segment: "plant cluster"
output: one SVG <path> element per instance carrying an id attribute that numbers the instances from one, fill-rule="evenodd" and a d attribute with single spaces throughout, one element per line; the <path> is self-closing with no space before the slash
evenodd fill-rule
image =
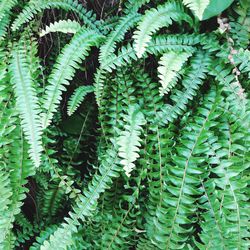
<path id="1" fill-rule="evenodd" d="M 250 212 L 249 193 L 250 101 L 249 97 L 250 75 L 250 0 L 132 0 L 107 2 L 102 13 L 95 13 L 85 1 L 69 0 L 0 0 L 0 249 L 40 249 L 45 250 L 116 249 L 178 249 L 249 250 L 249 224 Z"/>

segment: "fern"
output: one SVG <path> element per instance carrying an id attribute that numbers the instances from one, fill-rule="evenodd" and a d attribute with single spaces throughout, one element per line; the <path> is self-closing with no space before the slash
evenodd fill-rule
<path id="1" fill-rule="evenodd" d="M 160 91 L 161 95 L 165 95 L 164 94 L 169 92 L 169 91 L 176 83 L 178 75 L 178 71 L 180 71 L 183 65 L 187 60 L 190 56 L 190 54 L 185 52 L 175 53 L 177 52 L 171 52 L 164 54 L 161 58 L 159 63 L 160 65 L 158 68 L 159 75 L 161 86 Z"/>
<path id="2" fill-rule="evenodd" d="M 29 153 L 36 167 L 40 166 L 42 148 L 41 143 L 41 134 L 42 136 L 41 122 L 39 116 L 40 112 L 40 108 L 38 103 L 38 99 L 36 95 L 35 90 L 33 87 L 33 81 L 28 67 L 28 63 L 26 57 L 25 50 L 22 44 L 14 46 L 16 47 L 13 50 L 12 57 L 12 61 L 10 67 L 12 74 L 12 81 L 17 99 L 17 106 L 22 122 L 22 127 L 24 131 L 26 139 L 30 145 Z"/>
<path id="3" fill-rule="evenodd" d="M 164 5 L 160 6 L 156 9 L 152 9 L 146 12 L 139 24 L 137 30 L 135 32 L 133 37 L 135 41 L 135 47 L 136 53 L 139 58 L 143 55 L 147 46 L 151 39 L 152 34 L 159 30 L 162 27 L 171 25 L 173 21 L 178 21 L 184 20 L 190 23 L 192 23 L 191 18 L 186 14 L 185 13 L 182 7 L 182 6 L 175 2 L 169 2 Z"/>
<path id="4" fill-rule="evenodd" d="M 0 224 L 0 249 L 4 249 L 4 245 L 3 244 L 5 237 L 5 233 L 4 233 L 6 225 L 7 223 L 8 225 L 9 219 L 8 208 L 11 203 L 11 199 L 12 192 L 10 187 L 10 183 L 8 175 L 5 174 L 3 170 L 3 168 L 1 165 L 0 174 L 1 191 L 1 195 L 0 197 L 1 203 Z"/>
<path id="5" fill-rule="evenodd" d="M 72 33 L 74 34 L 78 32 L 80 30 L 81 26 L 78 22 L 69 20 L 60 20 L 60 21 L 53 23 L 48 26 L 46 26 L 45 30 L 42 30 L 39 34 L 40 37 L 42 37 L 52 32 Z"/>
<path id="6" fill-rule="evenodd" d="M 43 115 L 43 127 L 47 127 L 50 123 L 52 119 L 54 113 L 60 102 L 61 98 L 62 91 L 66 91 L 64 85 L 68 85 L 73 76 L 78 63 L 86 57 L 91 46 L 96 45 L 100 42 L 101 36 L 92 31 L 87 30 L 84 28 L 74 35 L 70 43 L 65 46 L 60 55 L 59 55 L 48 80 L 49 84 L 46 88 L 45 92 L 44 101 L 44 107 L 47 113 Z M 63 71 L 61 70 L 63 67 Z"/>
<path id="7" fill-rule="evenodd" d="M 13 23 L 11 27 L 13 31 L 17 31 L 21 26 L 27 22 L 28 22 L 33 18 L 35 14 L 49 8 L 60 8 L 66 10 L 71 10 L 78 14 L 81 19 L 83 20 L 85 24 L 97 32 L 99 32 L 98 23 L 95 19 L 95 15 L 94 17 L 91 12 L 86 11 L 82 5 L 79 5 L 77 1 L 73 0 L 41 0 L 37 1 L 31 0 L 28 4 L 18 16 L 14 22 Z"/>
<path id="8" fill-rule="evenodd" d="M 200 21 L 201 20 L 202 20 L 203 15 L 204 11 L 209 4 L 210 2 L 210 0 L 183 0 L 183 3 L 193 11 Z"/>
<path id="9" fill-rule="evenodd" d="M 100 49 L 100 54 L 99 59 L 101 63 L 105 62 L 106 59 L 115 51 L 115 47 L 116 43 L 121 41 L 123 39 L 124 35 L 128 29 L 133 27 L 139 19 L 140 17 L 140 15 L 136 14 L 131 14 L 121 18 L 119 22 L 113 31 L 109 34 L 107 39 L 106 40 L 105 44 L 102 45 Z"/>
<path id="10" fill-rule="evenodd" d="M 133 162 L 139 157 L 138 153 L 140 144 L 140 138 L 139 136 L 141 127 L 140 126 L 144 124 L 145 120 L 143 114 L 139 111 L 139 107 L 134 106 L 130 106 L 128 110 L 128 115 L 124 118 L 127 124 L 126 128 L 125 126 L 126 130 L 121 132 L 121 135 L 118 140 L 119 150 L 119 155 L 122 159 L 120 163 L 122 164 L 125 172 L 128 177 L 132 174 L 129 173 L 134 169 L 135 165 Z"/>
<path id="11" fill-rule="evenodd" d="M 74 92 L 70 98 L 68 103 L 68 107 L 67 112 L 70 117 L 77 109 L 83 101 L 86 95 L 89 93 L 93 92 L 93 90 L 94 90 L 92 86 L 79 86 Z"/>
<path id="12" fill-rule="evenodd" d="M 159 1 L 144 0 L 104 1 L 101 5 L 95 1 L 61 0 L 40 0 L 36 1 L 0 0 L 0 217 L 0 249 L 87 249 L 243 249 L 249 249 L 249 188 L 250 104 L 249 99 L 250 67 L 249 40 L 250 6 L 247 0 L 227 1 L 207 0 Z M 73 33 L 70 35 L 46 35 L 52 32 Z M 87 94 L 94 91 L 96 99 Z M 189 15 L 192 11 L 196 20 Z M 78 82 L 85 82 L 81 87 Z"/>
<path id="13" fill-rule="evenodd" d="M 206 171 L 200 165 L 205 161 L 200 152 L 206 152 L 206 139 L 210 136 L 209 127 L 216 125 L 213 121 L 219 114 L 216 109 L 220 101 L 220 99 L 214 90 L 211 91 L 206 98 L 202 107 L 198 112 L 198 116 L 194 118 L 193 122 L 185 128 L 190 133 L 185 133 L 181 139 L 180 144 L 176 146 L 177 153 L 172 156 L 173 160 L 173 166 L 169 166 L 168 175 L 166 181 L 170 184 L 166 187 L 167 193 L 162 200 L 162 205 L 156 210 L 157 219 L 155 222 L 155 228 L 156 232 L 153 239 L 154 243 L 161 249 L 169 248 L 170 249 L 176 249 L 176 247 L 184 248 L 192 231 L 193 231 L 191 226 L 195 221 L 194 195 L 199 195 L 199 190 L 196 190 L 200 183 L 198 178 Z M 166 216 L 164 211 L 167 206 L 169 208 Z M 189 227 L 185 227 L 186 223 L 190 225 Z"/>

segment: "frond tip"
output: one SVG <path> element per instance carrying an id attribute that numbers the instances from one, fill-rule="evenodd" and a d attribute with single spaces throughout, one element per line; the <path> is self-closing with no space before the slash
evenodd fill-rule
<path id="1" fill-rule="evenodd" d="M 130 172 L 134 169 L 135 165 L 134 162 L 139 156 L 138 152 L 141 145 L 140 142 L 141 141 L 140 136 L 139 138 L 142 129 L 141 126 L 145 124 L 145 119 L 143 113 L 139 110 L 139 106 L 137 105 L 133 105 L 129 107 L 128 111 L 128 115 L 125 116 L 125 120 L 126 124 L 125 126 L 125 130 L 121 132 L 121 136 L 118 139 L 119 151 L 118 155 L 123 159 L 119 162 L 123 165 L 126 175 L 130 178 Z"/>
<path id="2" fill-rule="evenodd" d="M 78 33 L 76 32 L 79 31 L 81 27 L 81 26 L 78 22 L 70 20 L 60 20 L 60 21 L 52 23 L 48 26 L 46 26 L 45 30 L 42 30 L 39 34 L 40 37 L 42 37 L 52 32 L 73 33 L 72 34 Z"/>
<path id="3" fill-rule="evenodd" d="M 158 71 L 161 85 L 160 91 L 161 95 L 163 95 L 168 92 L 170 91 L 170 90 L 176 83 L 178 75 L 178 71 L 180 71 L 183 65 L 187 60 L 190 57 L 191 53 L 185 52 L 177 52 L 172 51 L 165 53 L 161 58 L 159 64 L 161 65 L 158 67 Z"/>
<path id="4" fill-rule="evenodd" d="M 85 97 L 88 93 L 90 93 L 94 91 L 94 88 L 95 87 L 87 85 L 89 86 L 81 86 L 77 88 L 71 96 L 68 103 L 67 112 L 70 117 L 77 109 L 83 101 Z"/>

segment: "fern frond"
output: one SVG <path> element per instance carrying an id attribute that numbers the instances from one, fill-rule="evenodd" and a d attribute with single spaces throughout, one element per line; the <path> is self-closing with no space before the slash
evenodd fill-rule
<path id="1" fill-rule="evenodd" d="M 234 56 L 234 60 L 236 65 L 238 66 L 239 64 L 239 71 L 242 73 L 248 73 L 248 77 L 250 80 L 250 52 L 247 48 L 246 50 L 240 49 Z"/>
<path id="2" fill-rule="evenodd" d="M 147 46 L 150 41 L 153 34 L 161 28 L 167 26 L 171 25 L 173 21 L 178 21 L 178 22 L 183 20 L 192 23 L 191 18 L 184 12 L 183 8 L 179 3 L 175 2 L 168 2 L 165 4 L 160 6 L 156 9 L 151 9 L 147 11 L 140 22 L 136 31 L 135 32 L 133 37 L 135 41 L 135 45 L 134 46 L 138 57 L 141 58 L 145 51 Z"/>
<path id="3" fill-rule="evenodd" d="M 208 244 L 212 248 L 221 246 L 221 249 L 235 248 L 236 249 L 248 249 L 250 244 L 246 240 L 249 235 L 247 220 L 248 214 L 245 212 L 248 206 L 246 197 L 247 193 L 247 179 L 243 175 L 244 171 L 250 167 L 248 158 L 249 158 L 248 150 L 250 141 L 249 138 L 249 131 L 245 126 L 245 122 L 248 123 L 250 118 L 248 113 L 238 118 L 233 113 L 229 113 L 225 116 L 221 116 L 219 120 L 219 126 L 214 128 L 218 136 L 217 142 L 212 147 L 213 153 L 210 159 L 210 171 L 211 173 L 201 187 L 204 193 L 200 200 L 201 206 L 207 208 L 201 215 L 202 221 L 201 226 L 202 230 L 200 236 L 203 244 L 196 242 L 199 249 L 205 249 Z M 227 110 L 225 103 L 223 103 L 222 109 Z M 213 224 L 213 228 L 210 226 Z"/>
<path id="4" fill-rule="evenodd" d="M 34 88 L 33 81 L 29 67 L 27 57 L 23 43 L 15 46 L 12 53 L 12 59 L 10 67 L 11 72 L 12 76 L 12 82 L 16 96 L 17 106 L 21 119 L 21 123 L 26 139 L 30 146 L 29 152 L 30 156 L 36 167 L 40 166 L 42 148 L 41 143 L 41 139 L 42 133 L 40 116 L 40 108 L 38 103 L 38 99 Z"/>
<path id="5" fill-rule="evenodd" d="M 182 0 L 185 5 L 193 11 L 196 16 L 197 16 L 199 20 L 202 20 L 202 18 L 204 11 L 209 4 L 210 2 L 210 0 Z"/>
<path id="6" fill-rule="evenodd" d="M 8 224 L 9 224 L 10 216 L 8 212 L 8 208 L 11 203 L 12 190 L 11 189 L 10 184 L 10 180 L 9 176 L 5 173 L 3 166 L 0 166 L 0 187 L 1 185 L 0 192 L 0 200 L 1 204 L 0 211 L 0 249 L 4 249 L 4 242 L 6 235 L 5 231 Z"/>
<path id="7" fill-rule="evenodd" d="M 36 14 L 43 11 L 43 10 L 53 8 L 59 9 L 63 9 L 68 11 L 72 11 L 77 14 L 84 23 L 84 24 L 97 32 L 99 32 L 99 22 L 97 21 L 96 20 L 95 16 L 92 11 L 88 11 L 81 5 L 75 0 L 31 0 L 17 17 L 10 28 L 14 31 L 17 31 L 22 25 L 30 21 L 34 16 Z"/>
<path id="8" fill-rule="evenodd" d="M 126 32 L 136 24 L 140 18 L 140 15 L 136 13 L 135 14 L 131 14 L 121 18 L 118 24 L 115 26 L 114 30 L 110 33 L 106 39 L 106 42 L 101 46 L 100 51 L 99 59 L 100 63 L 102 63 L 115 51 L 115 47 L 116 43 L 121 41 L 123 38 Z"/>
<path id="9" fill-rule="evenodd" d="M 91 46 L 98 45 L 102 37 L 102 36 L 92 31 L 87 30 L 83 27 L 79 32 L 75 34 L 69 44 L 66 45 L 58 57 L 56 62 L 49 77 L 48 81 L 49 83 L 45 90 L 44 103 L 44 107 L 47 113 L 43 115 L 43 128 L 47 127 L 50 123 L 62 97 L 61 96 L 62 92 L 66 90 L 64 85 L 69 85 L 69 82 L 72 78 L 74 74 L 76 69 L 80 66 L 77 65 L 87 56 Z"/>
<path id="10" fill-rule="evenodd" d="M 174 90 L 172 94 L 171 93 L 170 98 L 173 102 L 173 105 L 168 104 L 162 105 L 161 111 L 157 112 L 156 122 L 160 124 L 166 124 L 174 121 L 177 117 L 181 115 L 186 111 L 188 103 L 193 99 L 197 92 L 200 86 L 203 82 L 206 77 L 206 73 L 207 73 L 211 64 L 211 59 L 208 54 L 204 54 L 199 50 L 196 55 L 192 58 L 190 63 L 191 65 L 183 75 L 182 85 L 184 86 L 183 90 Z"/>
<path id="11" fill-rule="evenodd" d="M 220 64 L 214 65 L 210 69 L 209 73 L 215 77 L 215 78 L 223 88 L 223 92 L 227 95 L 227 99 L 230 106 L 234 106 L 235 110 L 246 110 L 246 103 L 247 101 L 245 92 L 240 83 L 235 77 L 236 76 L 232 74 L 232 69 L 226 67 L 224 63 L 222 61 Z"/>
<path id="12" fill-rule="evenodd" d="M 39 34 L 40 37 L 42 37 L 52 32 L 72 33 L 74 34 L 78 32 L 81 28 L 81 25 L 77 22 L 69 19 L 67 20 L 61 20 L 57 22 L 52 23 L 48 26 L 46 26 L 45 30 L 42 30 Z"/>
<path id="13" fill-rule="evenodd" d="M 32 162 L 29 158 L 28 153 L 29 146 L 27 142 L 23 139 L 23 133 L 21 130 L 20 126 L 17 126 L 15 130 L 11 134 L 13 141 L 10 147 L 8 167 L 10 172 L 11 189 L 15 191 L 11 197 L 11 204 L 9 207 L 9 220 L 8 224 L 6 224 L 4 229 L 5 241 L 7 241 L 13 227 L 13 224 L 15 220 L 16 215 L 20 213 L 23 202 L 26 196 L 26 192 L 29 190 L 25 186 L 27 183 L 27 178 L 35 174 L 36 168 Z"/>
<path id="14" fill-rule="evenodd" d="M 91 182 L 89 182 L 88 187 L 82 192 L 84 193 L 76 203 L 73 208 L 73 212 L 70 213 L 70 218 L 65 219 L 67 223 L 63 223 L 50 237 L 49 241 L 45 241 L 43 245 L 41 246 L 41 250 L 47 250 L 56 248 L 57 250 L 65 249 L 72 244 L 72 233 L 76 231 L 76 227 L 79 223 L 78 219 L 84 220 L 88 217 L 93 215 L 97 205 L 97 201 L 101 193 L 108 189 L 112 182 L 112 178 L 120 176 L 119 175 L 120 168 L 116 165 L 118 164 L 117 154 L 114 149 L 108 149 L 105 154 L 105 155 L 101 161 L 98 172 L 94 175 Z"/>
<path id="15" fill-rule="evenodd" d="M 17 4 L 17 0 L 2 0 L 0 3 L 0 22 L 2 22 L 3 17 L 7 14 L 9 14 L 10 10 Z"/>
<path id="16" fill-rule="evenodd" d="M 191 55 L 190 53 L 184 52 L 166 52 L 161 58 L 159 62 L 158 72 L 159 74 L 160 82 L 162 86 L 160 88 L 160 94 L 163 95 L 169 92 L 171 88 L 173 88 L 177 81 L 178 76 L 178 72 L 180 71 L 183 66 L 183 65 L 188 59 Z"/>
<path id="17" fill-rule="evenodd" d="M 118 154 L 122 159 L 120 163 L 122 164 L 126 175 L 130 178 L 130 172 L 134 169 L 135 165 L 134 162 L 139 156 L 138 152 L 141 144 L 140 143 L 140 136 L 139 138 L 141 127 L 144 123 L 145 125 L 145 119 L 143 113 L 141 112 L 140 111 L 138 106 L 134 105 L 135 106 L 130 106 L 128 110 L 128 115 L 124 117 L 126 124 L 125 128 L 126 130 L 121 132 L 121 136 L 118 138 L 119 152 Z"/>
<path id="18" fill-rule="evenodd" d="M 177 152 L 172 157 L 173 163 L 168 166 L 168 173 L 165 177 L 166 189 L 162 198 L 162 204 L 158 207 L 156 212 L 157 220 L 155 220 L 155 228 L 153 240 L 154 244 L 161 249 L 172 249 L 183 248 L 187 245 L 188 239 L 191 235 L 193 231 L 192 224 L 196 221 L 195 214 L 196 208 L 194 204 L 196 195 L 200 195 L 200 191 L 197 189 L 201 183 L 199 179 L 206 171 L 204 165 L 206 152 L 208 151 L 209 147 L 207 140 L 211 135 L 210 129 L 217 124 L 215 120 L 220 114 L 217 108 L 220 103 L 222 98 L 220 97 L 218 92 L 212 89 L 206 97 L 201 108 L 197 110 L 197 115 L 193 117 L 189 123 L 184 129 L 188 132 L 183 133 L 180 142 L 176 147 Z M 190 227 L 186 227 L 188 223 Z"/>
<path id="19" fill-rule="evenodd" d="M 67 112 L 70 117 L 77 109 L 83 101 L 86 95 L 89 93 L 93 92 L 94 90 L 93 86 L 81 86 L 77 88 L 71 96 L 68 102 Z"/>

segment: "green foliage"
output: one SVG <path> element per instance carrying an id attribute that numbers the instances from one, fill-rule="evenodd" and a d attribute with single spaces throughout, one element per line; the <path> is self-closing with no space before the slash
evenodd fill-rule
<path id="1" fill-rule="evenodd" d="M 160 65 L 158 68 L 159 75 L 161 86 L 160 91 L 161 95 L 168 93 L 171 88 L 173 88 L 176 83 L 178 77 L 178 73 L 181 69 L 183 65 L 190 55 L 189 53 L 185 52 L 177 52 L 179 53 L 173 52 L 166 52 L 161 58 L 159 63 Z"/>
<path id="2" fill-rule="evenodd" d="M 138 57 L 142 57 L 143 53 L 144 53 L 147 46 L 151 39 L 151 36 L 161 28 L 165 26 L 169 26 L 175 21 L 179 22 L 183 20 L 189 22 L 191 25 L 192 21 L 191 18 L 184 12 L 183 7 L 179 4 L 175 2 L 168 2 L 165 4 L 160 6 L 156 9 L 151 9 L 146 12 L 139 24 L 137 29 L 134 34 L 135 45 L 135 49 Z"/>
<path id="3" fill-rule="evenodd" d="M 53 113 L 55 113 L 56 109 L 60 102 L 62 92 L 66 90 L 65 85 L 69 85 L 69 80 L 71 80 L 74 74 L 76 69 L 80 66 L 77 65 L 87 56 L 91 46 L 97 46 L 102 36 L 94 32 L 84 28 L 82 28 L 79 32 L 75 34 L 70 43 L 65 46 L 60 54 L 57 58 L 56 62 L 48 79 L 48 84 L 45 89 L 43 105 L 45 112 L 43 116 L 43 127 L 46 128 L 51 122 L 53 117 Z M 65 69 L 62 71 L 61 69 Z"/>
<path id="4" fill-rule="evenodd" d="M 70 117 L 77 109 L 83 101 L 86 95 L 89 93 L 93 92 L 93 86 L 81 86 L 77 88 L 71 96 L 68 102 L 68 105 L 67 112 Z"/>
<path id="5" fill-rule="evenodd" d="M 147 0 L 105 1 L 49 0 L 0 0 L 0 242 L 0 249 L 41 249 L 45 250 L 112 249 L 149 249 L 230 249 L 247 250 L 250 246 L 249 214 L 250 120 L 249 86 L 250 80 L 250 43 L 250 6 L 247 0 L 224 1 L 210 0 L 185 0 L 153 1 Z"/>
<path id="6" fill-rule="evenodd" d="M 16 97 L 17 106 L 21 119 L 21 124 L 27 140 L 30 146 L 29 154 L 37 168 L 39 167 L 41 159 L 41 150 L 42 152 L 41 139 L 42 132 L 41 125 L 41 121 L 39 116 L 41 112 L 38 102 L 37 95 L 33 85 L 34 85 L 27 59 L 27 57 L 24 45 L 21 41 L 20 44 L 15 46 L 12 51 L 12 61 L 10 66 L 12 77 L 12 84 L 13 84 Z"/>
<path id="7" fill-rule="evenodd" d="M 78 32 L 76 31 L 79 31 L 81 27 L 79 23 L 75 21 L 69 20 L 60 20 L 60 21 L 53 23 L 52 23 L 48 26 L 46 26 L 45 30 L 42 30 L 39 34 L 40 37 L 42 37 L 52 32 L 72 33 L 74 34 Z"/>
<path id="8" fill-rule="evenodd" d="M 121 162 L 120 162 L 123 166 L 125 172 L 128 177 L 132 174 L 129 173 L 134 169 L 135 165 L 133 162 L 139 157 L 139 153 L 138 155 L 141 140 L 139 136 L 140 134 L 140 130 L 143 128 L 139 127 L 144 124 L 145 120 L 143 114 L 139 111 L 139 107 L 135 106 L 130 106 L 128 109 L 128 114 L 124 119 L 127 124 L 124 131 L 121 131 L 121 134 L 118 139 L 119 151 L 118 155 L 122 158 Z"/>

